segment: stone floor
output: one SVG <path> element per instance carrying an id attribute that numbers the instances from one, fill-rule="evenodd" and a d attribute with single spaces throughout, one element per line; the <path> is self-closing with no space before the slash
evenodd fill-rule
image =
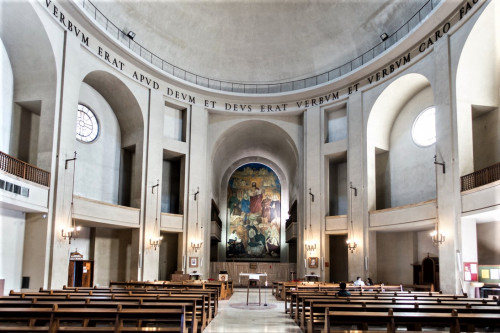
<path id="1" fill-rule="evenodd" d="M 259 302 L 258 289 L 251 289 L 249 296 L 249 306 L 246 305 L 247 290 L 243 288 L 237 288 L 230 299 L 219 301 L 219 312 L 215 319 L 211 322 L 203 332 L 205 333 L 214 332 L 240 332 L 244 333 L 251 332 L 257 332 L 261 333 L 270 332 L 302 332 L 285 311 L 284 302 L 278 301 L 271 294 L 271 289 L 262 289 L 261 294 L 261 304 L 259 307 Z"/>

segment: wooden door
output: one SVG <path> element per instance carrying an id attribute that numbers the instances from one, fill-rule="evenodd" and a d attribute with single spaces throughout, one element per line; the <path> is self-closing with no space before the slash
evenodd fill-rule
<path id="1" fill-rule="evenodd" d="M 68 287 L 93 287 L 93 261 L 85 260 L 70 260 L 68 270 Z"/>

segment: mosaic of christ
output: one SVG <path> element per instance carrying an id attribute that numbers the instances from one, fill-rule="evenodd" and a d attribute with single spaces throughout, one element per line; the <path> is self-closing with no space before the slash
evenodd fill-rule
<path id="1" fill-rule="evenodd" d="M 274 260 L 279 261 L 280 255 L 281 198 L 281 188 L 279 180 L 273 170 L 263 164 L 251 163 L 239 167 L 231 176 L 228 186 L 228 229 L 226 254 L 227 260 L 240 260 L 244 261 L 263 260 Z"/>

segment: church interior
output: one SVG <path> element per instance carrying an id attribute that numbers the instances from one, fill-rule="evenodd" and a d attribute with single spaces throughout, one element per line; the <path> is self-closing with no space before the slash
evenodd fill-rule
<path id="1" fill-rule="evenodd" d="M 0 0 L 0 330 L 93 331 L 125 332 L 129 329 L 202 332 L 304 332 L 346 330 L 399 330 L 500 331 L 500 2 L 495 0 L 224 1 Z"/>

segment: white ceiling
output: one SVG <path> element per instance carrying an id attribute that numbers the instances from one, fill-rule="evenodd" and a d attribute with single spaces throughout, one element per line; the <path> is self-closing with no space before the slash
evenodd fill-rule
<path id="1" fill-rule="evenodd" d="M 151 0 L 147 1 L 129 0 L 94 0 L 96 7 L 122 30 L 136 32 L 135 40 L 163 59 L 186 70 L 215 79 L 244 82 L 265 82 L 286 81 L 325 72 L 357 57 L 380 42 L 380 35 L 384 32 L 391 34 L 422 7 L 426 0 L 209 0 Z"/>

